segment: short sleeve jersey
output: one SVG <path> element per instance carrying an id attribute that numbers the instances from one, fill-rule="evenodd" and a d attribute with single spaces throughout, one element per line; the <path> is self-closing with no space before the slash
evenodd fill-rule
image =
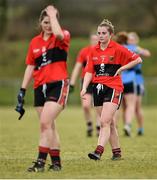
<path id="1" fill-rule="evenodd" d="M 61 41 L 57 39 L 55 35 L 52 34 L 46 42 L 43 38 L 42 33 L 32 39 L 31 43 L 30 43 L 26 59 L 26 64 L 29 65 L 33 65 L 35 66 L 33 75 L 34 79 L 34 88 L 36 88 L 41 85 L 45 83 L 61 80 L 65 79 L 68 77 L 66 61 L 67 61 L 67 55 L 69 48 L 70 38 L 70 34 L 67 30 L 63 30 L 64 37 Z"/>
<path id="2" fill-rule="evenodd" d="M 110 41 L 106 49 L 105 50 L 101 50 L 100 48 L 100 44 L 96 45 L 92 50 L 90 53 L 88 61 L 86 67 L 86 72 L 92 73 L 93 75 L 92 83 L 98 83 L 103 84 L 111 88 L 118 90 L 122 92 L 123 90 L 123 84 L 120 75 L 114 76 L 117 70 L 122 66 L 123 66 L 136 59 L 139 57 L 138 55 L 128 50 L 128 49 L 113 41 Z"/>
<path id="3" fill-rule="evenodd" d="M 135 75 L 136 84 L 140 84 L 138 85 L 143 84 L 144 84 L 144 79 L 142 73 L 142 66 L 143 65 L 139 64 L 137 65 L 133 68 L 131 69 L 134 71 Z M 139 50 L 138 49 L 139 47 L 138 46 L 134 44 L 129 44 L 131 45 L 127 45 L 126 48 L 127 48 L 131 51 L 136 53 L 139 54 Z"/>
<path id="4" fill-rule="evenodd" d="M 82 70 L 81 77 L 84 78 L 85 72 L 85 67 L 87 63 L 88 57 L 89 59 L 89 54 L 92 47 L 91 46 L 87 46 L 87 47 L 82 48 L 79 53 L 77 57 L 76 62 L 78 62 L 82 64 Z"/>

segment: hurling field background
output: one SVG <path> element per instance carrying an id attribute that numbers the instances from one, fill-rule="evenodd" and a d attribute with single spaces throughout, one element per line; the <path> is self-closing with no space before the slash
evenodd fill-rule
<path id="1" fill-rule="evenodd" d="M 131 138 L 123 137 L 122 122 L 120 119 L 118 130 L 119 129 L 123 158 L 121 161 L 111 161 L 111 150 L 108 144 L 101 161 L 97 162 L 88 159 L 87 154 L 95 148 L 97 140 L 96 134 L 91 138 L 86 138 L 85 125 L 81 108 L 68 106 L 66 110 L 62 112 L 62 113 L 57 120 L 57 125 L 61 139 L 61 151 L 63 167 L 62 172 L 48 172 L 46 167 L 45 173 L 29 173 L 25 170 L 30 166 L 32 161 L 36 159 L 36 155 L 38 143 L 39 125 L 37 116 L 35 110 L 29 107 L 26 107 L 26 113 L 21 121 L 16 120 L 18 116 L 13 107 L 1 107 L 0 112 L 0 142 L 1 146 L 0 151 L 0 178 L 35 178 L 39 179 L 52 178 L 97 178 L 95 179 L 104 178 L 157 178 L 157 145 L 156 141 L 157 133 L 156 129 L 157 125 L 157 113 L 155 105 L 144 108 L 145 122 L 145 133 L 143 137 L 138 137 L 136 134 L 136 122 L 134 119 L 133 128 L 133 133 Z M 48 158 L 47 164 L 50 163 Z"/>

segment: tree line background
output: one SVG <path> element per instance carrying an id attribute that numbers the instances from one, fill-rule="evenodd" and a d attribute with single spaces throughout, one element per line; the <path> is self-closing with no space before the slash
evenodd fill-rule
<path id="1" fill-rule="evenodd" d="M 157 0 L 0 0 L 0 32 L 1 38 L 6 38 L 10 40 L 21 39 L 30 37 L 35 34 L 37 26 L 38 20 L 39 15 L 41 10 L 49 4 L 53 4 L 59 9 L 60 13 L 60 21 L 63 26 L 69 29 L 73 36 L 87 36 L 91 30 L 95 29 L 96 26 L 100 23 L 103 18 L 107 18 L 112 21 L 115 26 L 116 31 L 127 30 L 132 31 L 137 31 L 141 36 L 146 37 L 157 35 Z"/>

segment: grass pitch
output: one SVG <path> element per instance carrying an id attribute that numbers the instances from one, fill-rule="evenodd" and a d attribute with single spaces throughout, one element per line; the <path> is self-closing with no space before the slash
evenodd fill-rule
<path id="1" fill-rule="evenodd" d="M 157 124 L 157 107 L 147 107 L 144 109 L 145 121 L 145 135 L 139 138 L 136 134 L 136 124 L 135 119 L 132 128 L 133 132 L 131 138 L 123 137 L 122 122 L 119 122 L 119 131 L 122 150 L 123 160 L 119 161 L 111 161 L 110 159 L 112 154 L 109 145 L 106 148 L 105 152 L 102 157 L 101 161 L 97 162 L 88 159 L 87 153 L 93 151 L 96 146 L 97 140 L 96 134 L 91 138 L 86 138 L 86 129 L 82 111 L 80 107 L 67 107 L 62 113 L 57 120 L 57 127 L 60 133 L 61 145 L 61 155 L 63 168 L 61 172 L 48 172 L 47 170 L 43 173 L 29 173 L 25 170 L 30 166 L 32 161 L 36 159 L 38 147 L 39 125 L 37 116 L 35 110 L 32 108 L 26 107 L 26 113 L 21 121 L 16 120 L 18 116 L 12 107 L 7 108 L 1 107 L 0 110 L 0 178 L 34 178 L 38 179 L 59 178 L 75 179 L 80 178 L 96 179 L 105 178 L 157 178 L 157 130 L 156 132 Z M 50 161 L 48 157 L 47 165 Z"/>

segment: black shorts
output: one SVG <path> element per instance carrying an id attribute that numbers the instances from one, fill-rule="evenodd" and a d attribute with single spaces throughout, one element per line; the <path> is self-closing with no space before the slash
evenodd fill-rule
<path id="1" fill-rule="evenodd" d="M 87 88 L 87 89 L 86 93 L 89 94 L 93 94 L 93 85 L 94 84 L 90 83 Z M 82 88 L 83 82 L 83 78 L 81 81 L 81 90 Z"/>
<path id="2" fill-rule="evenodd" d="M 106 102 L 110 102 L 114 103 L 118 105 L 118 109 L 121 103 L 122 97 L 122 92 L 119 91 L 115 89 L 113 89 L 107 86 L 101 84 L 95 83 L 97 84 L 93 84 L 93 94 L 94 102 L 94 106 L 103 106 L 103 103 Z"/>
<path id="3" fill-rule="evenodd" d="M 136 86 L 136 92 L 137 96 L 144 96 L 144 85 L 143 84 L 139 84 L 137 85 Z"/>
<path id="4" fill-rule="evenodd" d="M 124 93 L 123 91 L 124 94 L 133 93 L 133 94 L 136 93 L 136 89 L 135 84 L 134 82 L 129 82 L 131 83 L 126 83 L 122 84 L 124 85 Z"/>
<path id="5" fill-rule="evenodd" d="M 56 81 L 51 83 L 47 83 L 42 85 L 38 87 L 34 90 L 34 106 L 44 106 L 44 103 L 48 101 L 52 101 L 56 102 L 61 105 L 64 106 L 66 104 L 69 92 L 69 81 L 67 78 L 66 80 Z"/>

